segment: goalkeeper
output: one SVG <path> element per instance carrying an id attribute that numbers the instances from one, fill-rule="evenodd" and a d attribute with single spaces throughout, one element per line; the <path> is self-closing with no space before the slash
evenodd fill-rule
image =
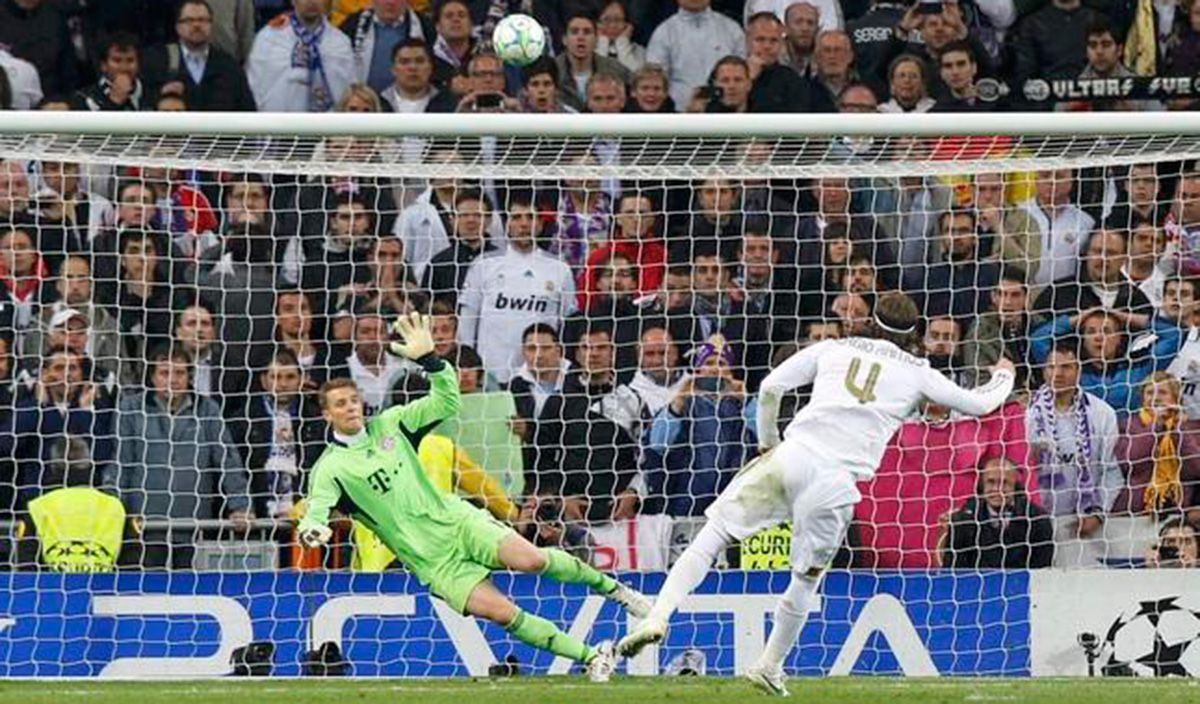
<path id="1" fill-rule="evenodd" d="M 560 550 L 536 548 L 513 530 L 457 496 L 442 493 L 434 487 L 419 464 L 416 448 L 425 434 L 458 411 L 460 400 L 456 371 L 435 354 L 428 318 L 414 313 L 392 325 L 404 340 L 390 343 L 388 351 L 419 363 L 430 376 L 431 394 L 420 400 L 385 410 L 368 422 L 364 421 L 364 407 L 355 384 L 349 379 L 332 379 L 322 387 L 319 398 L 324 418 L 334 431 L 334 440 L 312 469 L 306 515 L 298 526 L 299 539 L 307 548 L 322 545 L 332 536 L 326 524 L 334 507 L 368 527 L 435 594 L 460 612 L 491 620 L 525 643 L 586 664 L 591 680 L 606 682 L 616 662 L 611 642 L 591 648 L 544 619 L 523 611 L 489 581 L 490 572 L 501 569 L 542 574 L 563 583 L 583 584 L 621 605 L 638 619 L 650 611 L 647 598 Z"/>

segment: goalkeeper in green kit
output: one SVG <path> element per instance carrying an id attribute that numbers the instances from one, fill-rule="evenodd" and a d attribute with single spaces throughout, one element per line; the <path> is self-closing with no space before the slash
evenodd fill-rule
<path id="1" fill-rule="evenodd" d="M 637 619 L 645 616 L 651 606 L 643 595 L 558 549 L 537 548 L 507 526 L 462 499 L 437 490 L 420 466 L 416 449 L 422 437 L 442 421 L 455 415 L 461 406 L 457 375 L 449 363 L 435 356 L 428 318 L 414 313 L 392 325 L 404 341 L 391 342 L 389 352 L 417 362 L 429 375 L 431 391 L 427 397 L 406 405 L 391 407 L 369 421 L 364 421 L 364 405 L 352 380 L 332 379 L 321 388 L 319 398 L 324 417 L 334 431 L 334 443 L 325 450 L 311 472 L 307 512 L 297 528 L 301 543 L 309 548 L 325 544 L 333 534 L 326 524 L 334 507 L 367 526 L 434 593 L 458 611 L 492 621 L 525 643 L 586 664 L 588 675 L 593 681 L 608 681 L 616 660 L 611 642 L 591 647 L 562 631 L 551 622 L 521 609 L 489 581 L 490 572 L 504 569 L 547 576 L 559 582 L 584 585 L 618 603 Z"/>

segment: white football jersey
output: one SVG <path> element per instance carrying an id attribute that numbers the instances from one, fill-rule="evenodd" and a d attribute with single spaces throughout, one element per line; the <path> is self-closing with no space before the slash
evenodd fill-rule
<path id="1" fill-rule="evenodd" d="M 502 383 L 506 383 L 523 362 L 521 351 L 523 331 L 533 323 L 546 323 L 560 330 L 563 320 L 575 311 L 575 289 L 571 270 L 565 263 L 537 248 L 525 253 L 510 247 L 504 251 L 484 254 L 471 265 L 459 297 L 459 343 L 474 347 L 481 357 L 486 370 Z"/>
<path id="2" fill-rule="evenodd" d="M 1200 329 L 1193 327 L 1186 332 L 1186 338 L 1179 352 L 1166 371 L 1181 381 L 1181 403 L 1189 420 L 1195 420 L 1200 419 Z"/>
<path id="3" fill-rule="evenodd" d="M 864 480 L 873 476 L 881 460 L 888 442 L 900 425 L 914 413 L 925 399 L 970 415 L 984 415 L 1001 406 L 1013 389 L 1014 377 L 1010 372 L 994 374 L 988 384 L 972 390 L 964 390 L 931 368 L 927 360 L 909 354 L 888 341 L 864 338 L 850 338 L 822 341 L 795 354 L 770 373 L 761 384 L 757 433 L 764 448 L 778 444 L 777 418 L 780 398 L 786 391 L 813 383 L 811 401 L 798 413 L 783 433 L 786 442 L 802 445 L 805 456 L 829 467 L 847 470 Z"/>

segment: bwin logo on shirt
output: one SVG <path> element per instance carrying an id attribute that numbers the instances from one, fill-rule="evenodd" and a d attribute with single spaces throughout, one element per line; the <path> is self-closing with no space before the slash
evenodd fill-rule
<path id="1" fill-rule="evenodd" d="M 502 310 L 511 309 L 517 311 L 526 311 L 530 312 L 543 313 L 547 312 L 548 304 L 546 300 L 540 300 L 534 296 L 530 296 L 523 298 L 514 298 L 506 296 L 502 292 L 497 294 L 495 305 L 497 310 Z"/>

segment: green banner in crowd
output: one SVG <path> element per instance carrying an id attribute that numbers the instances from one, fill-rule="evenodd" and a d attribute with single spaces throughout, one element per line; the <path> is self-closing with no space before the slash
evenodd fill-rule
<path id="1" fill-rule="evenodd" d="M 499 483 L 509 497 L 519 496 L 523 490 L 524 467 L 521 443 L 511 430 L 510 421 L 516 412 L 513 396 L 508 391 L 466 394 L 462 396 L 462 406 L 456 418 L 445 421 L 436 431 L 450 438 L 492 477 Z"/>

